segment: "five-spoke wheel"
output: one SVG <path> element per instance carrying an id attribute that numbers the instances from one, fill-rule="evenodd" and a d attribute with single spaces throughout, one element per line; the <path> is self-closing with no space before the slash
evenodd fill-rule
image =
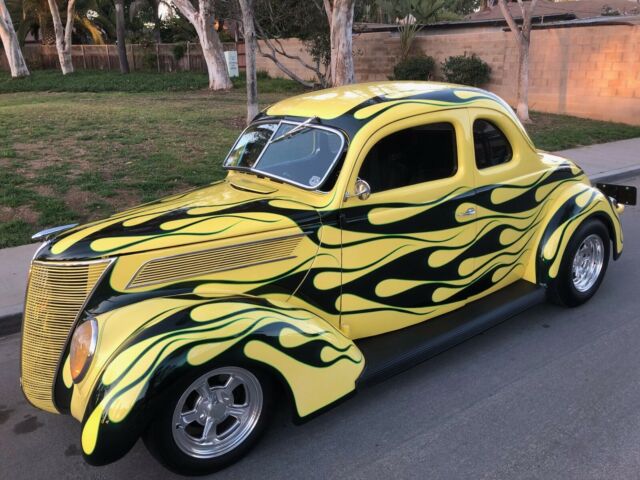
<path id="1" fill-rule="evenodd" d="M 232 463 L 246 453 L 255 442 L 264 428 L 272 408 L 272 386 L 268 376 L 237 366 L 217 367 L 201 375 L 180 389 L 173 402 L 167 405 L 149 428 L 144 438 L 151 452 L 162 462 L 175 471 L 185 474 L 201 474 L 213 472 Z"/>
<path id="2" fill-rule="evenodd" d="M 224 367 L 209 372 L 199 378 L 182 394 L 175 408 L 173 418 L 173 436 L 176 443 L 186 454 L 199 458 L 210 458 L 219 456 L 231 450 L 244 441 L 254 428 L 260 416 L 263 404 L 263 396 L 261 387 L 257 377 L 247 370 L 236 367 Z"/>

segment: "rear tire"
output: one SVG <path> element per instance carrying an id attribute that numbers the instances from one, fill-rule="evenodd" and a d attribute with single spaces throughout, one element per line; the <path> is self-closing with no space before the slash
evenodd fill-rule
<path id="1" fill-rule="evenodd" d="M 602 222 L 596 219 L 589 219 L 579 226 L 571 238 L 563 255 L 557 277 L 548 284 L 548 295 L 551 301 L 570 307 L 576 307 L 586 302 L 595 294 L 603 280 L 607 268 L 610 255 L 611 244 L 607 228 Z"/>
<path id="2" fill-rule="evenodd" d="M 187 383 L 160 412 L 150 425 L 144 436 L 144 442 L 154 457 L 172 471 L 185 475 L 202 475 L 215 472 L 239 460 L 255 445 L 267 425 L 272 413 L 274 404 L 274 391 L 272 382 L 268 375 L 236 366 L 228 366 L 213 369 Z"/>

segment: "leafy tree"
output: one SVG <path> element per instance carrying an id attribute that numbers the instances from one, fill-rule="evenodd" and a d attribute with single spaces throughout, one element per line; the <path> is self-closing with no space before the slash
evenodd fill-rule
<path id="1" fill-rule="evenodd" d="M 437 20 L 439 14 L 444 10 L 447 0 L 378 0 L 378 4 L 381 10 L 385 15 L 389 23 L 399 23 L 401 51 L 400 56 L 400 61 L 405 60 L 408 56 L 416 36 L 423 27 L 423 25 Z"/>

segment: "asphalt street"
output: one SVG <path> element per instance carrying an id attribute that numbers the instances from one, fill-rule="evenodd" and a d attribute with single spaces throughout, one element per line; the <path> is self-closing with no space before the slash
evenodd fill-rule
<path id="1" fill-rule="evenodd" d="M 333 410 L 301 426 L 291 425 L 286 409 L 282 409 L 260 444 L 241 462 L 213 476 L 217 479 L 314 478 L 411 479 L 640 479 L 640 289 L 640 207 L 629 207 L 624 215 L 625 251 L 620 261 L 611 263 L 601 290 L 587 305 L 571 310 L 544 304 L 456 347 L 392 379 L 365 390 Z M 79 451 L 80 425 L 72 418 L 39 412 L 27 404 L 18 387 L 19 335 L 0 338 L 0 478 L 63 478 L 102 479 L 175 478 L 155 462 L 140 442 L 128 456 L 112 465 L 96 468 L 85 464 Z M 625 182 L 640 186 L 640 178 Z"/>

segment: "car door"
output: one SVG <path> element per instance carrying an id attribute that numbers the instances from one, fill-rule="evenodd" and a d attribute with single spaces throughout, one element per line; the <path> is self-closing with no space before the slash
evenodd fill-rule
<path id="1" fill-rule="evenodd" d="M 475 268 L 480 278 L 469 292 L 471 301 L 497 290 L 523 277 L 537 227 L 541 219 L 540 211 L 541 205 L 537 200 L 535 191 L 530 187 L 538 182 L 542 174 L 534 167 L 538 163 L 527 161 L 531 150 L 522 145 L 523 138 L 514 122 L 502 113 L 493 110 L 476 108 L 469 110 L 469 118 L 473 136 L 474 150 L 473 172 L 476 189 L 475 199 L 478 242 L 474 252 Z"/>
<path id="2" fill-rule="evenodd" d="M 462 109 L 458 111 L 437 112 L 392 122 L 371 135 L 357 160 L 349 182 L 349 191 L 353 193 L 357 178 L 366 181 L 370 187 L 370 195 L 359 197 L 348 194 L 341 208 L 342 262 L 341 328 L 354 339 L 387 332 L 420 322 L 462 306 L 466 301 L 467 272 L 472 270 L 473 260 L 468 258 L 466 252 L 475 239 L 474 208 L 469 201 L 473 195 L 473 173 L 467 161 L 473 154 L 469 142 L 468 117 Z"/>

